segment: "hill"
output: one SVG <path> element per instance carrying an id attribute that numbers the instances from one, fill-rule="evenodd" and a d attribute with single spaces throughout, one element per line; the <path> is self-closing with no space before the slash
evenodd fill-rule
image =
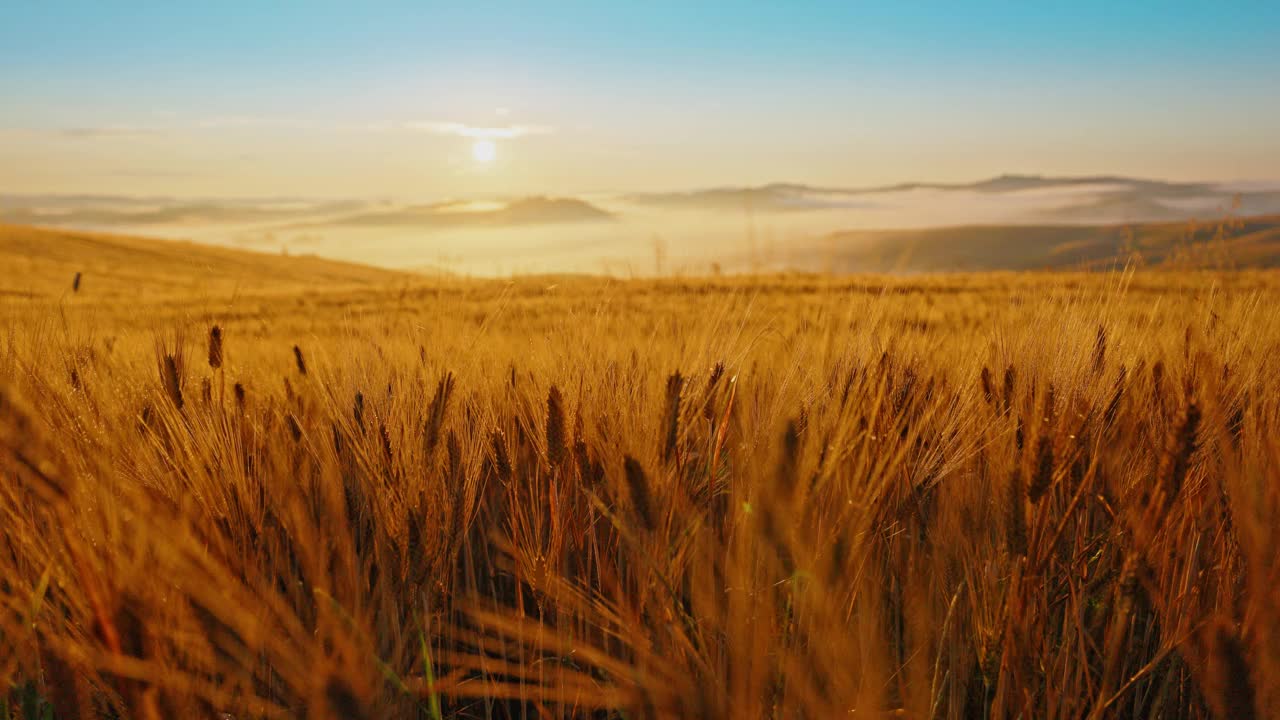
<path id="1" fill-rule="evenodd" d="M 803 244 L 791 250 L 793 266 L 842 272 L 955 271 L 1103 268 L 1135 259 L 1148 265 L 1184 261 L 1199 266 L 1267 268 L 1280 267 L 1280 214 L 1212 223 L 1176 222 L 1098 225 L 1010 225 L 970 226 L 901 230 L 856 230 L 833 233 L 814 243 Z"/>
<path id="2" fill-rule="evenodd" d="M 585 201 L 574 198 L 540 197 L 526 197 L 504 203 L 484 203 L 446 202 L 423 205 L 414 205 L 385 210 L 375 210 L 347 215 L 316 223 L 306 223 L 304 227 L 346 226 L 375 228 L 380 227 L 451 228 L 482 227 L 486 228 L 569 223 L 612 221 L 612 214 Z"/>
<path id="3" fill-rule="evenodd" d="M 384 284 L 405 277 L 400 273 L 309 256 L 283 256 L 231 249 L 186 242 L 0 224 L 0 296 L 57 296 L 71 292 L 76 273 L 81 273 L 80 295 L 129 294 L 140 297 L 179 293 L 187 294 L 217 291 L 267 289 L 280 287 Z"/>
<path id="4" fill-rule="evenodd" d="M 962 199 L 978 207 L 1007 207 L 1006 217 L 1017 222 L 1068 223 L 1161 222 L 1222 213 L 1233 207 L 1243 214 L 1271 214 L 1280 212 L 1280 191 L 1271 186 L 1240 186 L 1201 182 L 1173 182 L 1116 176 L 1085 176 L 1051 177 L 1032 175 L 1005 175 L 967 183 L 913 182 L 861 188 L 820 187 L 794 183 L 776 183 L 755 187 L 724 187 L 675 192 L 632 194 L 623 199 L 649 208 L 742 214 L 748 212 L 773 213 L 841 209 L 927 208 L 946 199 Z"/>
<path id="5" fill-rule="evenodd" d="M 0 220 L 7 224 L 91 228 L 101 228 L 227 224 L 248 224 L 278 222 L 351 213 L 363 209 L 364 203 L 357 201 L 312 202 L 308 201 L 279 201 L 272 199 L 228 201 L 180 201 L 169 199 L 152 200 L 125 198 L 37 198 L 22 206 L 16 198 L 0 199 Z"/>

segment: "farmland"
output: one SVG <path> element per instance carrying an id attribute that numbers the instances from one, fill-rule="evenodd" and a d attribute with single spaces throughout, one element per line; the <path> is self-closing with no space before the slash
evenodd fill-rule
<path id="1" fill-rule="evenodd" d="M 256 255 L 152 241 L 5 228 L 0 242 L 0 674 L 13 702 L 47 706 L 58 717 L 757 717 L 1274 717 L 1280 710 L 1280 606 L 1275 548 L 1280 541 L 1280 319 L 1280 277 L 1272 271 L 1161 270 L 838 276 L 802 274 L 617 280 L 604 277 L 428 278 L 311 258 Z"/>

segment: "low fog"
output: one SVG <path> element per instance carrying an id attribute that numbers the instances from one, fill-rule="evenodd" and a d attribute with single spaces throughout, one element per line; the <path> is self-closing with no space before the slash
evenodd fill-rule
<path id="1" fill-rule="evenodd" d="M 600 273 L 620 276 L 794 269 L 851 271 L 934 269 L 913 265 L 911 242 L 921 242 L 919 233 L 865 234 L 860 231 L 939 229 L 926 236 L 934 248 L 966 242 L 958 231 L 952 243 L 947 229 L 968 226 L 1030 226 L 1053 231 L 1053 243 L 1079 242 L 1084 237 L 1056 231 L 1063 228 L 1202 220 L 1280 212 L 1280 187 L 1158 182 L 1118 178 L 1053 178 L 1005 176 L 963 185 L 914 183 L 881 188 L 847 189 L 780 184 L 751 188 L 730 187 L 665 193 L 508 198 L 440 198 L 426 201 L 267 199 L 204 200 L 67 196 L 11 196 L 0 198 L 0 221 L 189 240 L 273 253 L 306 254 L 421 272 L 487 276 L 538 273 Z M 873 237 L 877 255 L 872 263 L 864 252 Z M 963 247 L 951 252 L 964 265 Z M 1000 267 L 999 252 L 987 264 Z"/>

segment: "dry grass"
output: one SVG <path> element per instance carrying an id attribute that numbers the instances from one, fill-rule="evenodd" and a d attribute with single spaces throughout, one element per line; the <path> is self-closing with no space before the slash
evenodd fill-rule
<path id="1" fill-rule="evenodd" d="M 300 283 L 350 286 L 391 283 L 406 276 L 389 271 L 307 256 L 284 257 L 278 254 L 253 253 L 187 242 L 165 241 L 109 234 L 0 224 L 0 302 L 10 298 L 25 299 L 86 293 L 98 298 L 126 296 L 133 301 L 143 298 L 153 301 L 167 299 L 186 303 L 196 298 L 225 299 L 241 291 L 263 292 L 273 288 L 285 288 L 290 294 Z"/>
<path id="2" fill-rule="evenodd" d="M 1276 274 L 996 275 L 842 281 L 805 277 L 613 283 L 601 280 L 462 282 L 215 294 L 151 302 L 109 292 L 88 272 L 78 293 L 7 299 L 0 315 L 0 683 L 37 689 L 62 718 L 99 717 L 754 717 L 1276 717 L 1280 712 L 1280 523 L 1280 325 Z"/>

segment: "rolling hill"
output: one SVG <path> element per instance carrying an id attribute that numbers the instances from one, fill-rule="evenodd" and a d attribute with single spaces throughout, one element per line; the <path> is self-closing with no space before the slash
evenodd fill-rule
<path id="1" fill-rule="evenodd" d="M 96 204 L 91 200 L 53 198 L 45 201 L 43 205 L 19 206 L 11 199 L 6 203 L 0 203 L 0 220 L 7 224 L 90 228 L 135 227 L 192 225 L 269 223 L 336 215 L 360 211 L 365 203 L 351 201 L 282 203 L 267 199 L 260 201 L 185 201 L 159 200 L 149 204 L 130 202 L 128 198 L 106 198 Z"/>
<path id="2" fill-rule="evenodd" d="M 1201 182 L 1174 182 L 1117 176 L 1050 177 L 1035 175 L 1003 175 L 968 183 L 915 182 L 860 188 L 821 187 L 794 183 L 776 183 L 755 187 L 724 187 L 675 192 L 643 193 L 626 196 L 626 201 L 649 208 L 741 214 L 745 212 L 773 213 L 841 209 L 852 210 L 901 207 L 924 209 L 940 201 L 960 199 L 979 207 L 1003 202 L 1010 210 L 1009 220 L 1021 223 L 1063 223 L 1158 222 L 1217 215 L 1234 206 L 1242 214 L 1280 213 L 1280 190 L 1268 185 L 1246 186 Z"/>
<path id="3" fill-rule="evenodd" d="M 72 292 L 73 279 L 81 273 L 80 296 L 132 294 L 139 297 L 169 294 L 271 289 L 284 287 L 386 284 L 407 277 L 391 271 L 308 256 L 286 256 L 229 249 L 180 241 L 146 239 L 114 235 L 0 224 L 0 295 L 27 297 L 55 297 Z"/>
<path id="4" fill-rule="evenodd" d="M 1188 222 L 1094 225 L 1006 225 L 947 227 L 912 230 L 858 230 L 833 233 L 820 240 L 790 249 L 793 265 L 803 268 L 820 268 L 843 272 L 914 272 L 1105 268 L 1135 260 L 1148 265 L 1181 261 L 1199 267 L 1264 268 L 1280 267 L 1280 215 L 1268 215 L 1214 223 L 1193 224 Z"/>
<path id="5" fill-rule="evenodd" d="M 413 205 L 391 209 L 366 211 L 329 219 L 323 222 L 302 224 L 308 228 L 340 226 L 375 228 L 380 227 L 409 227 L 426 229 L 482 227 L 487 228 L 566 223 L 601 222 L 614 220 L 612 214 L 580 199 L 535 196 L 522 198 L 503 203 L 486 203 L 478 204 L 450 201 L 424 205 Z"/>
<path id="6" fill-rule="evenodd" d="M 1135 262 L 1148 266 L 1235 268 L 1280 268 L 1280 214 L 1201 224 L 1182 222 L 1100 225 L 978 225 L 902 230 L 849 230 L 792 241 L 772 257 L 754 259 L 743 255 L 722 258 L 724 268 L 784 269 L 846 273 L 890 273 L 1102 269 Z M 75 274 L 82 274 L 78 298 L 131 296 L 141 300 L 185 295 L 214 297 L 246 292 L 265 294 L 294 292 L 301 288 L 367 287 L 397 283 L 419 275 L 303 255 L 268 254 L 188 242 L 0 224 L 0 298 L 57 298 L 71 295 Z"/>

